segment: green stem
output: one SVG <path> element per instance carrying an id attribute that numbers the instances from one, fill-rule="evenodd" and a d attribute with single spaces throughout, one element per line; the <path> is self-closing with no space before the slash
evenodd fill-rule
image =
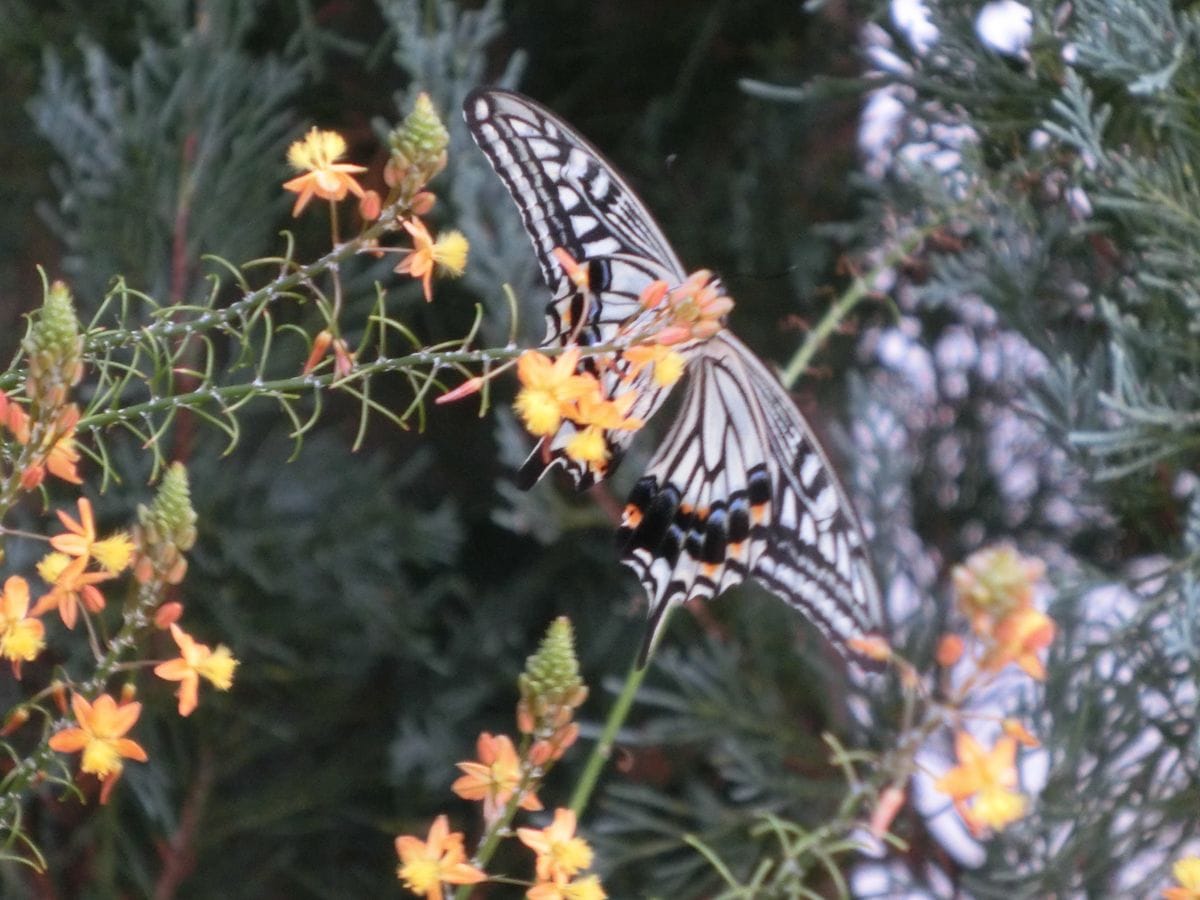
<path id="1" fill-rule="evenodd" d="M 901 261 L 920 245 L 931 232 L 942 225 L 940 220 L 937 224 L 918 229 L 899 243 L 876 268 L 866 275 L 857 277 L 829 309 L 793 356 L 781 374 L 780 379 L 786 388 L 791 388 L 808 367 L 812 359 L 832 333 L 858 304 L 870 294 L 872 285 L 880 275 Z"/>
<path id="2" fill-rule="evenodd" d="M 617 735 L 627 716 L 635 696 L 649 668 L 649 658 L 640 669 L 636 662 L 631 667 L 621 691 L 609 713 L 603 732 L 592 750 L 582 774 L 571 797 L 570 808 L 577 816 L 581 816 L 588 803 L 603 768 L 610 757 Z"/>

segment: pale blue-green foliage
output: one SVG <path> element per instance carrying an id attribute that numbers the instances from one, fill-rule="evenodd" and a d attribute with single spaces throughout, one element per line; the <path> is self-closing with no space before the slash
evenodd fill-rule
<path id="1" fill-rule="evenodd" d="M 513 313 L 499 288 L 503 284 L 511 285 L 518 300 L 519 336 L 525 343 L 539 342 L 544 330 L 543 311 L 548 298 L 521 222 L 504 186 L 467 132 L 461 112 L 466 94 L 474 87 L 487 82 L 486 53 L 503 31 L 500 0 L 490 0 L 477 10 L 466 10 L 449 3 L 435 5 L 431 23 L 421 0 L 383 0 L 380 6 L 396 33 L 395 61 L 412 79 L 408 88 L 397 93 L 397 109 L 407 110 L 418 92 L 428 92 L 450 131 L 449 170 L 430 187 L 449 202 L 448 220 L 465 233 L 470 242 L 470 262 L 463 281 L 485 304 L 484 334 L 493 344 L 507 342 Z M 496 87 L 517 88 L 525 57 L 519 50 L 510 57 L 501 74 L 492 82 Z"/>
<path id="2" fill-rule="evenodd" d="M 53 145 L 62 167 L 54 176 L 61 195 L 56 208 L 45 213 L 69 252 L 64 264 L 85 310 L 98 303 L 112 274 L 121 272 L 132 286 L 163 298 L 182 286 L 185 298 L 197 285 L 194 271 L 172 281 L 172 254 L 181 262 L 212 254 L 241 262 L 262 253 L 286 202 L 279 189 L 286 145 L 296 122 L 290 105 L 304 81 L 301 65 L 274 56 L 254 57 L 240 47 L 255 18 L 251 4 L 215 3 L 204 29 L 187 31 L 180 4 L 165 4 L 158 14 L 167 19 L 173 41 L 144 39 L 137 57 L 128 68 L 114 61 L 102 47 L 84 43 L 82 75 L 58 53 L 47 50 L 41 89 L 29 106 L 39 132 Z"/>

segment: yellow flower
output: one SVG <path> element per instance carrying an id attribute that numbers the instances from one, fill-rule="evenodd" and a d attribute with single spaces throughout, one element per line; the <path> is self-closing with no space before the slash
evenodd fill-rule
<path id="1" fill-rule="evenodd" d="M 571 412 L 574 401 L 598 389 L 594 376 L 575 374 L 579 359 L 578 348 L 571 348 L 553 360 L 538 351 L 527 350 L 518 358 L 517 373 L 522 386 L 514 402 L 514 407 L 530 433 L 539 437 L 552 435 L 557 431 L 564 415 Z"/>
<path id="2" fill-rule="evenodd" d="M 600 883 L 598 876 L 590 875 L 568 882 L 542 882 L 530 888 L 526 895 L 529 900 L 605 900 L 607 896 Z"/>
<path id="3" fill-rule="evenodd" d="M 591 848 L 583 839 L 575 836 L 576 816 L 570 809 L 558 808 L 550 825 L 543 829 L 517 828 L 518 839 L 537 853 L 536 868 L 537 877 L 541 881 L 562 882 L 574 877 L 579 872 L 591 866 L 593 854 Z"/>
<path id="4" fill-rule="evenodd" d="M 510 738 L 505 735 L 494 736 L 487 732 L 482 732 L 477 741 L 478 762 L 460 762 L 456 766 L 465 773 L 452 784 L 452 791 L 462 798 L 469 800 L 482 800 L 484 804 L 484 816 L 487 821 L 492 821 L 520 789 L 523 778 L 520 761 Z M 520 808 L 527 810 L 539 810 L 543 807 L 533 791 L 523 790 L 519 804 Z"/>
<path id="5" fill-rule="evenodd" d="M 154 673 L 165 680 L 180 681 L 178 711 L 181 716 L 188 716 L 197 707 L 199 681 L 201 677 L 210 681 L 218 690 L 225 691 L 231 689 L 234 670 L 238 663 L 227 647 L 220 645 L 214 651 L 204 644 L 199 644 L 176 624 L 172 623 L 169 628 L 181 652 L 180 657 L 155 666 Z"/>
<path id="6" fill-rule="evenodd" d="M 10 576 L 4 583 L 3 593 L 0 597 L 0 654 L 12 662 L 15 676 L 19 677 L 21 662 L 34 660 L 44 647 L 44 625 L 39 619 L 27 616 L 30 600 L 28 585 L 25 579 L 18 576 Z"/>
<path id="7" fill-rule="evenodd" d="M 426 842 L 412 836 L 396 837 L 395 846 L 401 861 L 397 874 L 399 878 L 410 891 L 421 896 L 439 900 L 443 898 L 442 884 L 475 884 L 486 880 L 486 874 L 467 863 L 461 832 L 450 833 L 446 815 L 439 815 L 432 825 Z"/>
<path id="8" fill-rule="evenodd" d="M 959 765 L 946 773 L 935 784 L 935 788 L 951 797 L 957 810 L 974 834 L 979 835 L 985 826 L 999 831 L 1023 816 L 1026 804 L 1025 797 L 1013 790 L 1018 780 L 1015 766 L 1016 738 L 1007 735 L 999 738 L 991 751 L 985 751 L 981 744 L 966 731 L 956 733 L 955 747 Z"/>
<path id="9" fill-rule="evenodd" d="M 55 551 L 45 555 L 36 565 L 40 577 L 49 585 L 54 585 L 71 562 L 71 558 L 64 553 Z"/>
<path id="10" fill-rule="evenodd" d="M 106 803 L 113 787 L 122 772 L 124 758 L 145 762 L 148 758 L 144 749 L 134 741 L 123 736 L 136 724 L 142 705 L 136 702 L 120 705 L 108 694 L 101 694 L 92 705 L 81 694 L 73 694 L 71 703 L 78 725 L 64 729 L 51 736 L 48 746 L 59 752 L 70 753 L 82 751 L 81 771 L 97 775 L 103 784 L 100 803 Z"/>
<path id="11" fill-rule="evenodd" d="M 565 447 L 565 452 L 570 459 L 587 464 L 590 469 L 597 471 L 604 467 L 611 455 L 602 429 L 594 426 L 588 426 L 571 437 Z"/>
<path id="12" fill-rule="evenodd" d="M 346 152 L 346 142 L 336 131 L 323 131 L 314 127 L 310 129 L 305 138 L 292 144 L 288 151 L 288 161 L 296 169 L 309 171 L 284 183 L 283 187 L 298 194 L 292 213 L 294 217 L 300 214 L 313 196 L 334 201 L 342 201 L 350 191 L 361 199 L 365 192 L 352 175 L 368 171 L 364 166 L 334 162 Z"/>
<path id="13" fill-rule="evenodd" d="M 92 545 L 92 556 L 103 569 L 112 574 L 116 574 L 124 570 L 129 564 L 135 548 L 133 543 L 128 534 L 124 532 L 119 532 L 107 538 L 96 542 Z"/>
<path id="14" fill-rule="evenodd" d="M 419 220 L 404 221 L 403 226 L 413 238 L 414 247 L 401 261 L 395 271 L 400 274 L 406 274 L 421 280 L 426 301 L 432 301 L 432 277 L 437 266 L 453 277 L 461 276 L 465 268 L 469 247 L 468 239 L 458 230 L 447 231 L 434 241 L 423 222 Z"/>
<path id="15" fill-rule="evenodd" d="M 1168 888 L 1163 891 L 1163 900 L 1200 900 L 1200 857 L 1194 856 L 1190 856 L 1179 859 L 1173 866 L 1173 876 L 1180 886 Z"/>

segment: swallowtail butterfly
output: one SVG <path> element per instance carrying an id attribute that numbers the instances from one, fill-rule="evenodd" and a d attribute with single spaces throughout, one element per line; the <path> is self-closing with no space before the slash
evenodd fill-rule
<path id="1" fill-rule="evenodd" d="M 705 341 L 694 340 L 677 347 L 687 360 L 685 392 L 678 415 L 630 497 L 618 535 L 625 564 L 635 572 L 650 597 L 650 623 L 642 659 L 655 641 L 670 606 L 695 597 L 710 598 L 751 577 L 808 615 L 844 654 L 847 640 L 883 630 L 879 590 L 868 561 L 863 532 L 845 490 L 813 432 L 777 379 L 737 338 L 724 329 Z M 572 339 L 585 346 L 607 343 L 628 319 L 643 313 L 638 296 L 655 279 L 679 286 L 688 275 L 654 220 L 621 176 L 590 143 L 547 109 L 518 93 L 478 88 L 467 97 L 463 111 L 470 131 L 515 200 L 553 298 L 547 308 L 548 328 L 544 346 L 560 346 Z M 565 421 L 556 434 L 542 439 L 520 472 L 526 488 L 555 466 L 564 467 L 579 490 L 589 486 L 600 476 L 564 454 L 575 426 Z M 635 380 L 637 399 L 629 414 L 646 419 L 662 405 L 667 393 L 642 372 Z M 561 248 L 587 272 L 586 290 L 564 270 L 555 248 Z M 611 431 L 607 437 L 614 466 L 632 435 L 627 431 Z M 622 371 L 619 367 L 601 371 L 601 385 L 613 390 Z"/>

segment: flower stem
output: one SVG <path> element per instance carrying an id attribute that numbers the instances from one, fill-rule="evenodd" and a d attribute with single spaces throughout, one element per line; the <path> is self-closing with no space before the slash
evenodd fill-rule
<path id="1" fill-rule="evenodd" d="M 588 759 L 584 770 L 571 797 L 570 808 L 577 816 L 581 816 L 589 801 L 604 765 L 610 757 L 617 735 L 627 716 L 635 696 L 649 668 L 649 657 L 641 668 L 635 662 L 631 667 L 621 691 L 610 711 L 603 730 Z"/>
<path id="2" fill-rule="evenodd" d="M 880 275 L 902 260 L 918 247 L 940 223 L 935 226 L 918 229 L 901 241 L 896 248 L 886 255 L 881 264 L 867 274 L 858 276 L 833 304 L 815 327 L 808 334 L 804 342 L 792 357 L 779 378 L 785 387 L 791 388 L 808 367 L 812 359 L 828 338 L 857 305 L 871 293 L 871 287 Z"/>

